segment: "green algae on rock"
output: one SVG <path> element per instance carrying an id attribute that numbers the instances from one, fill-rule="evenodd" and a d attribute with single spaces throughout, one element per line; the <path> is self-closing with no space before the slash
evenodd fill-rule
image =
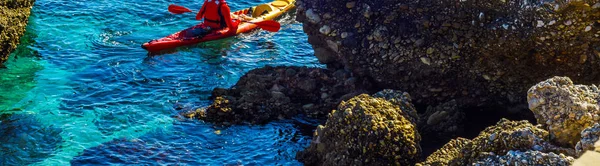
<path id="1" fill-rule="evenodd" d="M 422 165 L 469 165 L 476 162 L 484 160 L 493 154 L 506 154 L 512 151 L 536 151 L 546 153 L 550 152 L 560 154 L 573 155 L 573 150 L 566 148 L 560 148 L 549 143 L 548 136 L 548 132 L 526 121 L 512 121 L 503 119 L 495 125 L 487 128 L 476 137 L 470 141 L 460 140 L 453 140 L 442 148 L 432 154 Z M 572 158 L 567 160 L 567 156 L 561 155 L 567 161 L 573 162 Z M 447 157 L 435 157 L 447 155 Z M 537 160 L 527 162 L 537 162 Z M 544 163 L 548 165 L 553 163 Z M 540 161 L 547 161 L 545 160 L 539 160 Z"/>
<path id="2" fill-rule="evenodd" d="M 233 124 L 246 122 L 256 124 L 265 123 L 275 119 L 288 118 L 297 115 L 301 113 L 310 117 L 317 118 L 324 118 L 342 100 L 348 99 L 361 93 L 367 93 L 371 86 L 369 82 L 365 80 L 354 78 L 351 73 L 342 70 L 332 71 L 325 69 L 301 67 L 267 67 L 252 70 L 246 74 L 230 89 L 215 88 L 213 92 L 214 103 L 206 108 L 202 108 L 192 112 L 186 113 L 185 117 L 195 117 L 206 121 L 227 124 Z"/>
<path id="3" fill-rule="evenodd" d="M 581 138 L 580 133 L 584 129 L 600 121 L 600 109 L 598 103 L 600 92 L 597 86 L 593 85 L 589 86 L 583 85 L 574 85 L 572 81 L 567 77 L 553 77 L 534 86 L 528 91 L 528 101 L 530 110 L 532 110 L 539 124 L 541 124 L 549 131 L 552 140 L 564 146 L 568 146 L 573 147 Z"/>
<path id="4" fill-rule="evenodd" d="M 8 59 L 9 54 L 16 49 L 21 37 L 25 33 L 25 29 L 28 22 L 28 17 L 29 17 L 31 8 L 35 0 L 6 0 L 0 2 L 0 64 L 4 62 Z"/>
<path id="5" fill-rule="evenodd" d="M 327 63 L 333 67 L 342 66 L 363 77 L 373 78 L 378 87 L 405 90 L 411 94 L 417 104 L 436 105 L 456 98 L 458 104 L 478 105 L 492 102 L 501 104 L 525 102 L 525 98 L 522 94 L 531 86 L 542 80 L 555 75 L 569 76 L 575 80 L 587 83 L 600 81 L 600 72 L 597 72 L 600 64 L 600 25 L 597 21 L 600 17 L 600 5 L 597 0 L 573 1 L 513 1 L 491 0 L 481 1 L 425 0 L 415 1 L 407 0 L 363 1 L 347 0 L 297 0 L 297 20 L 302 22 L 310 43 L 316 51 L 316 55 L 322 63 Z"/>
<path id="6" fill-rule="evenodd" d="M 366 94 L 359 95 L 347 101 L 342 101 L 337 110 L 331 112 L 325 125 L 320 125 L 315 132 L 311 145 L 305 150 L 297 154 L 297 158 L 304 163 L 308 165 L 412 165 L 417 162 L 421 154 L 421 149 L 419 143 L 421 138 L 415 126 L 416 122 L 410 117 L 411 112 L 416 112 L 410 102 L 410 97 L 405 93 L 390 91 L 385 91 L 386 95 L 380 94 L 376 96 L 403 96 L 392 100 L 380 97 L 372 97 Z M 393 93 L 398 93 L 395 95 L 390 95 Z"/>

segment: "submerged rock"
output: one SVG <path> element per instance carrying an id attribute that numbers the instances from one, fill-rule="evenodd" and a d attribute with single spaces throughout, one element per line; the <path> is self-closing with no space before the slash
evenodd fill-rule
<path id="1" fill-rule="evenodd" d="M 524 94 L 528 88 L 542 80 L 555 75 L 569 76 L 578 82 L 587 83 L 600 81 L 600 26 L 597 22 L 600 18 L 600 9 L 596 0 L 574 1 L 567 3 L 560 1 L 504 1 L 498 0 L 484 1 L 428 0 L 413 1 L 409 0 L 362 1 L 347 0 L 297 0 L 297 20 L 303 23 L 305 33 L 309 35 L 309 42 L 318 53 L 315 53 L 322 63 L 327 63 L 329 67 L 349 69 L 360 77 L 372 78 L 378 87 L 405 90 L 412 95 L 417 104 L 436 105 L 456 98 L 459 105 L 471 105 L 484 104 L 492 102 L 504 105 L 508 103 L 522 103 L 526 101 Z M 324 26 L 328 26 L 326 34 L 319 31 Z"/>
<path id="2" fill-rule="evenodd" d="M 9 54 L 14 51 L 19 43 L 21 37 L 25 33 L 25 29 L 28 22 L 28 18 L 30 14 L 31 7 L 32 7 L 35 0 L 5 0 L 0 2 L 0 64 L 4 62 L 8 59 Z"/>
<path id="3" fill-rule="evenodd" d="M 253 70 L 249 72 L 240 79 L 236 85 L 229 89 L 216 88 L 213 92 L 214 101 L 212 105 L 186 114 L 187 117 L 195 117 L 206 121 L 220 123 L 240 123 L 244 122 L 255 123 L 265 123 L 274 119 L 289 118 L 298 114 L 304 114 L 310 117 L 317 118 L 323 118 L 341 101 L 367 91 L 371 86 L 368 81 L 354 78 L 351 73 L 341 70 L 333 71 L 325 69 L 301 67 L 272 67 L 268 66 L 263 68 Z"/>
<path id="4" fill-rule="evenodd" d="M 600 92 L 595 85 L 588 86 L 584 85 L 574 85 L 572 81 L 567 77 L 553 77 L 534 86 L 528 92 L 528 101 L 530 110 L 532 110 L 539 124 L 542 124 L 550 133 L 551 138 L 558 143 L 565 146 L 569 146 L 573 147 L 581 139 L 580 132 L 584 129 L 600 121 L 600 107 L 598 103 Z"/>
<path id="5" fill-rule="evenodd" d="M 570 162 L 574 161 L 563 154 L 571 155 L 574 153 L 572 150 L 555 146 L 549 143 L 548 136 L 548 132 L 533 125 L 526 121 L 510 121 L 506 119 L 502 119 L 498 124 L 487 128 L 472 140 L 468 140 L 460 139 L 451 141 L 441 149 L 435 152 L 424 162 L 420 165 L 469 165 L 473 163 L 490 160 L 490 162 L 494 161 L 499 158 L 506 159 L 516 159 L 511 155 L 517 151 L 526 151 L 527 155 L 541 153 L 542 159 L 529 160 L 524 163 L 536 162 L 545 162 L 556 161 L 553 159 L 561 159 L 558 161 L 566 161 Z M 495 156 L 495 154 L 507 154 L 507 156 Z M 559 157 L 554 156 L 554 154 L 545 154 L 548 153 L 554 153 L 559 154 Z M 554 164 L 552 163 L 539 163 L 543 165 Z"/>
<path id="6" fill-rule="evenodd" d="M 307 165 L 412 165 L 418 160 L 421 154 L 421 149 L 419 143 L 421 138 L 415 126 L 417 118 L 410 115 L 415 111 L 411 103 L 410 97 L 405 93 L 390 91 L 385 91 L 372 96 L 362 94 L 340 104 L 337 109 L 331 112 L 325 125 L 320 125 L 315 132 L 310 147 L 296 155 L 299 160 Z"/>
<path id="7" fill-rule="evenodd" d="M 65 141 L 61 135 L 62 130 L 54 125 L 48 125 L 36 118 L 35 115 L 27 114 L 0 114 L 0 165 L 28 165 L 37 163 L 55 155 L 59 151 L 61 146 Z"/>

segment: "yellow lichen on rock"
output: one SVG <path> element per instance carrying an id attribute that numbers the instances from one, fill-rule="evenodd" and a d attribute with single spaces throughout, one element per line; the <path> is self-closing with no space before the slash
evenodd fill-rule
<path id="1" fill-rule="evenodd" d="M 30 14 L 31 7 L 33 4 L 34 0 L 11 0 L 7 1 L 0 1 L 0 63 L 2 63 L 8 59 L 8 55 L 18 47 L 20 37 L 25 33 L 25 29 L 28 22 L 28 18 Z"/>
<path id="2" fill-rule="evenodd" d="M 410 165 L 415 163 L 418 159 L 421 153 L 421 149 L 419 143 L 421 138 L 415 126 L 416 122 L 411 120 L 409 112 L 415 111 L 412 106 L 406 107 L 400 105 L 413 105 L 406 102 L 411 100 L 400 92 L 388 91 L 373 96 L 383 96 L 381 97 L 374 97 L 364 94 L 355 97 L 340 104 L 337 110 L 331 112 L 325 125 L 318 127 L 314 135 L 313 141 L 308 149 L 298 153 L 297 158 L 306 164 L 327 165 L 385 165 L 389 164 L 402 165 Z M 391 96 L 404 96 L 404 98 L 391 99 Z M 398 95 L 391 95 L 396 92 Z M 385 97 L 390 97 L 388 101 Z M 399 105 L 395 103 L 405 103 Z M 406 110 L 412 108 L 414 110 Z"/>

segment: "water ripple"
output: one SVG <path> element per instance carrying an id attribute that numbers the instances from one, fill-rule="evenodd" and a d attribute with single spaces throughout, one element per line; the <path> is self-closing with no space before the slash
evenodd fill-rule
<path id="1" fill-rule="evenodd" d="M 0 147 L 12 150 L 19 148 L 19 142 L 25 142 L 30 149 L 2 156 L 18 165 L 31 163 L 40 165 L 91 164 L 111 165 L 116 164 L 181 164 L 188 165 L 226 164 L 296 165 L 300 164 L 294 159 L 295 152 L 306 146 L 314 126 L 302 124 L 299 120 L 283 121 L 261 126 L 238 126 L 227 128 L 216 128 L 211 125 L 196 121 L 178 121 L 176 117 L 179 112 L 207 106 L 212 89 L 218 87 L 230 87 L 247 71 L 267 65 L 281 65 L 322 67 L 314 56 L 300 23 L 295 21 L 293 11 L 281 17 L 282 28 L 277 34 L 259 30 L 232 38 L 179 48 L 162 55 L 151 56 L 139 46 L 149 40 L 162 37 L 198 23 L 193 13 L 174 15 L 167 12 L 168 3 L 178 4 L 197 10 L 203 1 L 173 0 L 144 1 L 138 0 L 85 0 L 79 1 L 57 0 L 36 0 L 27 33 L 32 41 L 21 46 L 31 51 L 18 51 L 6 65 L 12 67 L 1 76 L 10 80 L 0 83 L 0 99 L 10 99 L 10 102 L 0 102 L 0 114 L 6 114 L 17 120 L 5 126 L 33 126 L 17 131 L 26 135 L 0 138 Z M 228 0 L 233 11 L 266 2 L 271 0 L 252 0 L 246 1 Z M 33 66 L 31 70 L 22 71 L 13 66 Z M 28 87 L 22 90 L 11 90 L 20 87 Z M 15 57 L 27 57 L 17 61 Z"/>

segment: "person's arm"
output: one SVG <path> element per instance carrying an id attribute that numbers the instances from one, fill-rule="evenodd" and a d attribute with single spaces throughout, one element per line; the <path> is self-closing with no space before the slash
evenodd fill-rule
<path id="1" fill-rule="evenodd" d="M 196 17 L 196 20 L 200 20 L 204 18 L 204 16 L 205 6 L 207 1 L 205 0 L 203 4 L 200 9 L 201 10 L 197 13 Z"/>
<path id="2" fill-rule="evenodd" d="M 230 9 L 226 2 L 222 2 L 220 3 L 225 3 L 221 5 L 221 13 L 223 14 L 223 18 L 224 18 L 228 28 L 229 28 L 229 31 L 226 33 L 236 33 L 237 31 L 237 24 L 235 24 L 232 22 L 231 13 Z"/>

